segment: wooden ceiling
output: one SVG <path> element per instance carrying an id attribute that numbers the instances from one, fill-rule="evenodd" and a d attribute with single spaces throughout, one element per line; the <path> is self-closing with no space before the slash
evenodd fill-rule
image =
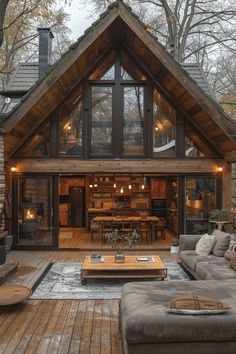
<path id="1" fill-rule="evenodd" d="M 192 130 L 196 129 L 204 142 L 204 146 L 209 145 L 213 146 L 220 156 L 224 157 L 226 161 L 236 161 L 236 124 L 228 117 L 224 113 L 222 109 L 214 100 L 207 96 L 181 67 L 166 51 L 146 29 L 142 22 L 136 17 L 124 3 L 118 1 L 109 6 L 108 11 L 102 15 L 100 19 L 89 28 L 85 33 L 53 67 L 47 75 L 24 97 L 24 101 L 12 112 L 2 125 L 2 128 L 6 130 L 5 145 L 6 158 L 36 129 L 65 99 L 83 80 L 110 50 L 117 40 L 143 68 L 161 93 L 188 122 Z M 198 146 L 202 143 L 198 140 Z"/>

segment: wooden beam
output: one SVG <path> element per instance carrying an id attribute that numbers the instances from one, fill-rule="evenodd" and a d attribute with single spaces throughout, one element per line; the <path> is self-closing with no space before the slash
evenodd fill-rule
<path id="1" fill-rule="evenodd" d="M 61 158 L 62 159 L 50 158 L 46 159 L 40 158 L 28 158 L 24 159 L 11 159 L 8 164 L 8 169 L 12 166 L 16 166 L 16 172 L 41 173 L 66 173 L 64 174 L 73 173 L 92 173 L 96 172 L 125 173 L 133 173 L 137 172 L 142 173 L 170 173 L 174 174 L 183 173 L 189 174 L 190 173 L 217 173 L 217 169 L 218 165 L 224 165 L 224 160 L 214 160 L 203 158 L 184 159 L 172 158 L 166 158 L 155 160 L 105 160 L 85 160 Z"/>

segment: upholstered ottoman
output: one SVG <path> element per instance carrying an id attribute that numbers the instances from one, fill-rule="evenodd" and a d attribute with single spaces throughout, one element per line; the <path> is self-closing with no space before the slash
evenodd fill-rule
<path id="1" fill-rule="evenodd" d="M 232 280 L 219 281 L 211 280 L 209 281 L 188 281 L 146 282 L 128 283 L 123 286 L 120 308 L 121 331 L 124 349 L 125 354 L 236 354 L 236 281 Z M 230 305 L 231 309 L 222 314 L 212 315 L 184 315 L 168 313 L 165 308 L 166 303 L 175 298 L 188 293 L 216 298 L 221 301 Z"/>

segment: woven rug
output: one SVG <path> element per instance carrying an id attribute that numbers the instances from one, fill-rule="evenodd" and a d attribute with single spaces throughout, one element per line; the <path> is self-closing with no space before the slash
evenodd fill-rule
<path id="1" fill-rule="evenodd" d="M 121 295 L 121 288 L 124 282 L 102 281 L 88 281 L 88 285 L 81 285 L 81 263 L 54 263 L 41 281 L 31 297 L 31 299 L 119 299 Z M 177 262 L 165 262 L 168 272 L 168 277 L 163 281 L 178 280 L 189 280 L 187 275 Z"/>

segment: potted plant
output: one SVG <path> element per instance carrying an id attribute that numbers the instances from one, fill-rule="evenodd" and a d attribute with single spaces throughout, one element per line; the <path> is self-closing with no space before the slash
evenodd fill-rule
<path id="1" fill-rule="evenodd" d="M 116 248 L 117 250 L 115 257 L 115 261 L 118 263 L 122 263 L 126 260 L 125 259 L 123 251 L 119 250 L 118 249 L 119 245 L 124 242 L 130 247 L 131 247 L 140 240 L 140 236 L 136 230 L 134 230 L 127 234 L 123 235 L 119 232 L 120 231 L 116 229 L 111 232 L 105 233 L 104 237 L 107 241 L 109 243 L 112 245 L 112 248 Z"/>

